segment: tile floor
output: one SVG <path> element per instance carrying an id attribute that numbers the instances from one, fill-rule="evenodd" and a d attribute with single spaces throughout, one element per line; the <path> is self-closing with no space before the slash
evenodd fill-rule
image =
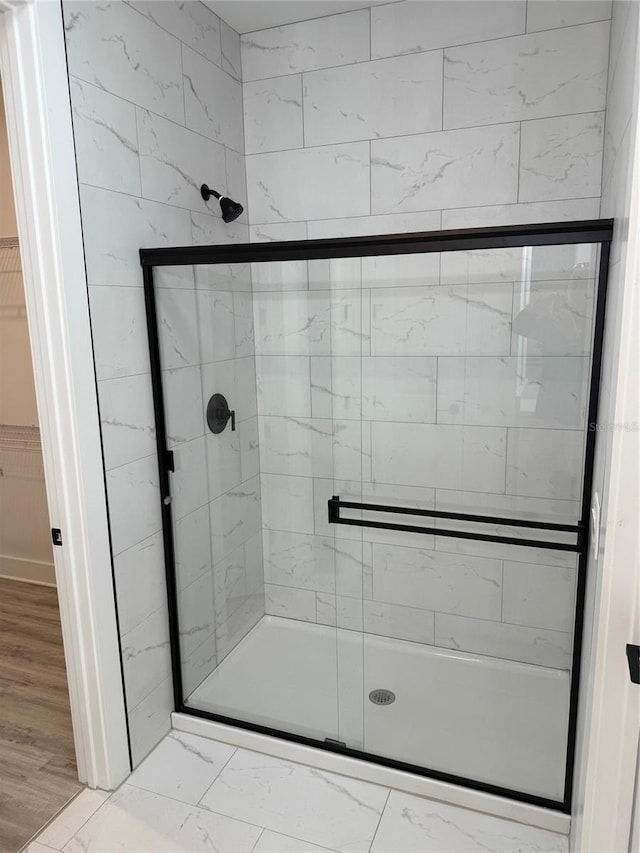
<path id="1" fill-rule="evenodd" d="M 26 848 L 25 853 L 49 853 L 53 851 L 97 853 L 163 853 L 167 851 L 216 851 L 220 853 L 487 853 L 568 853 L 567 838 L 555 833 L 502 820 L 298 764 L 180 732 L 173 731 L 114 794 L 85 790 Z"/>

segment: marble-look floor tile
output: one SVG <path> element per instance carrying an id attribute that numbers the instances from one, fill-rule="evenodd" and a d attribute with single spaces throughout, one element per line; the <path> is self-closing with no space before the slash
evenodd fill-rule
<path id="1" fill-rule="evenodd" d="M 545 830 L 495 818 L 491 816 L 432 801 L 396 791 L 392 791 L 371 849 L 372 853 L 465 853 L 482 853 L 489 851 L 496 853 L 568 853 L 568 837 Z"/>
<path id="2" fill-rule="evenodd" d="M 333 853 L 326 848 L 306 842 L 291 837 L 265 830 L 251 853 Z"/>
<path id="3" fill-rule="evenodd" d="M 64 846 L 96 811 L 111 796 L 111 792 L 101 790 L 85 788 L 64 809 L 38 836 L 37 840 L 40 845 L 46 845 L 45 850 L 51 848 L 55 850 L 61 850 Z M 34 846 L 32 853 L 39 853 Z M 26 850 L 32 850 L 30 845 Z"/>
<path id="4" fill-rule="evenodd" d="M 65 847 L 65 853 L 111 853 L 118 849 L 134 850 L 138 853 L 156 853 L 210 851 L 217 853 L 250 853 L 260 834 L 259 828 L 212 812 L 124 784 L 110 799 L 79 831 Z"/>
<path id="5" fill-rule="evenodd" d="M 583 115 L 574 115 L 523 122 L 520 161 L 519 200 L 524 202 L 597 196 L 600 192 L 601 184 L 604 120 L 604 113 L 590 113 Z"/>
<path id="6" fill-rule="evenodd" d="M 484 41 L 523 33 L 525 29 L 526 5 L 523 0 L 478 3 L 474 0 L 452 3 L 448 0 L 432 0 L 428 3 L 385 4 L 371 10 L 372 58 L 433 50 L 453 45 Z"/>
<path id="7" fill-rule="evenodd" d="M 244 80 L 249 81 L 285 75 L 320 68 L 342 65 L 369 60 L 370 56 L 368 11 L 364 9 L 344 14 L 321 17 L 316 19 L 262 30 L 241 36 L 242 70 Z"/>
<path id="8" fill-rule="evenodd" d="M 371 212 L 377 214 L 457 207 L 474 204 L 497 204 L 512 203 L 517 200 L 517 171 L 520 128 L 518 124 L 511 123 L 473 129 L 449 130 L 407 137 L 371 141 Z"/>
<path id="9" fill-rule="evenodd" d="M 196 805 L 235 751 L 234 747 L 204 738 L 173 730 L 127 780 L 127 784 L 186 803 Z"/>
<path id="10" fill-rule="evenodd" d="M 304 107 L 304 140 L 306 145 L 321 145 L 421 133 L 442 129 L 442 52 L 435 51 L 409 56 L 397 57 L 308 73 L 303 78 Z"/>
<path id="11" fill-rule="evenodd" d="M 444 127 L 449 128 L 532 119 L 601 110 L 605 107 L 609 22 L 602 22 L 495 40 L 490 43 L 473 44 L 446 49 L 444 59 Z"/>
<path id="12" fill-rule="evenodd" d="M 387 798 L 388 789 L 267 756 L 238 750 L 201 801 L 204 806 L 241 820 L 248 819 L 276 832 L 290 832 L 303 840 L 349 853 L 367 853 Z"/>

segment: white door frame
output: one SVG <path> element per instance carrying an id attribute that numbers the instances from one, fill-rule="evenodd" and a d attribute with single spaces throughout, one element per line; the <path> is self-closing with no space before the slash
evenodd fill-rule
<path id="1" fill-rule="evenodd" d="M 41 0 L 23 5 L 11 0 L 0 0 L 0 70 L 5 100 L 10 153 L 50 518 L 52 526 L 61 528 L 63 545 L 53 549 L 79 777 L 91 787 L 115 788 L 130 772 L 125 706 L 114 595 L 103 465 L 73 136 L 61 4 Z"/>

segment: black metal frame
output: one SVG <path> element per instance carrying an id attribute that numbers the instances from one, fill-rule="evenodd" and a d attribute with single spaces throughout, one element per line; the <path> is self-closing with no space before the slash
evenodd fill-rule
<path id="1" fill-rule="evenodd" d="M 140 250 L 145 297 L 154 404 L 166 575 L 173 685 L 176 711 L 326 750 L 472 789 L 567 813 L 571 813 L 587 564 L 587 535 L 589 530 L 598 405 L 610 247 L 613 231 L 613 220 L 597 220 L 320 240 L 150 249 Z M 330 521 L 334 523 L 399 530 L 576 552 L 579 556 L 577 580 L 564 796 L 561 802 L 352 749 L 187 706 L 184 700 L 181 664 L 177 592 L 169 473 L 173 470 L 173 455 L 167 445 L 165 414 L 153 273 L 153 266 L 223 264 L 477 250 L 498 248 L 570 244 L 600 243 L 600 255 L 595 312 L 582 496 L 580 521 L 575 525 L 568 525 L 344 501 L 335 496 L 328 503 Z M 341 517 L 340 508 L 530 528 L 575 534 L 575 543 L 547 541 L 349 518 Z"/>

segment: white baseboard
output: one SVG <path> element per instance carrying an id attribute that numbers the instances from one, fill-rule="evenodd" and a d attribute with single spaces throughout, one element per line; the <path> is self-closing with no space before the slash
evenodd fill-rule
<path id="1" fill-rule="evenodd" d="M 0 555 L 0 578 L 48 586 L 56 587 L 55 570 L 53 563 L 42 562 L 4 555 Z"/>
<path id="2" fill-rule="evenodd" d="M 300 744 L 176 712 L 172 716 L 172 728 L 255 751 L 380 785 L 397 789 L 405 792 L 567 835 L 570 831 L 571 817 L 565 814 L 427 778 L 402 771 Z"/>

